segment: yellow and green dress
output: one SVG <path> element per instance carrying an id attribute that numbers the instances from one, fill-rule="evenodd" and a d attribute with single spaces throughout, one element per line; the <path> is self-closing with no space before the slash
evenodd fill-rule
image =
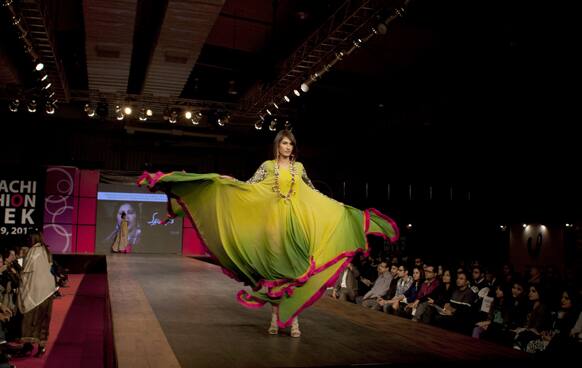
<path id="1" fill-rule="evenodd" d="M 238 301 L 246 307 L 255 308 L 268 303 L 278 306 L 278 323 L 281 328 L 291 324 L 292 319 L 322 296 L 327 287 L 331 286 L 357 253 L 368 251 L 366 235 L 377 235 L 395 241 L 399 233 L 395 222 L 375 209 L 362 211 L 334 200 L 315 190 L 301 162 L 294 162 L 287 168 L 279 168 L 275 161 L 265 161 L 247 183 L 221 177 L 217 174 L 195 174 L 180 172 L 150 174 L 145 172 L 138 181 L 140 185 L 147 184 L 150 189 L 163 191 L 169 196 L 169 215 L 173 217 L 179 215 L 188 216 L 197 229 L 209 252 L 220 265 L 226 274 L 250 286 L 252 290 L 240 290 L 237 295 Z"/>

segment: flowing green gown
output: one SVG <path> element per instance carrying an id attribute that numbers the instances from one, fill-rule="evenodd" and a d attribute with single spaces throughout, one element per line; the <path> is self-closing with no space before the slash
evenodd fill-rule
<path id="1" fill-rule="evenodd" d="M 395 241 L 398 237 L 398 229 L 394 221 L 374 209 L 362 211 L 329 198 L 314 189 L 301 163 L 296 162 L 288 168 L 279 168 L 274 161 L 265 161 L 248 182 L 220 178 L 218 174 L 195 174 L 180 172 L 150 174 L 146 172 L 139 179 L 138 184 L 147 184 L 150 189 L 164 191 L 169 197 L 170 216 L 183 215 L 188 216 L 197 229 L 209 252 L 221 266 L 226 274 L 250 286 L 252 290 L 241 290 L 237 295 L 238 301 L 246 307 L 255 308 L 268 303 L 278 306 L 278 323 L 281 328 L 291 324 L 293 318 L 323 295 L 327 287 L 332 286 L 356 253 L 368 251 L 366 235 L 377 235 Z"/>

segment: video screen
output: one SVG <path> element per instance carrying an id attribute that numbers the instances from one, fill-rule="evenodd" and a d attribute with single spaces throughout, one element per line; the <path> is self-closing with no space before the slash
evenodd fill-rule
<path id="1" fill-rule="evenodd" d="M 100 183 L 97 198 L 96 254 L 110 254 L 115 252 L 124 253 L 156 253 L 181 254 L 182 232 L 182 218 L 172 219 L 162 225 L 162 221 L 166 219 L 167 209 L 167 198 L 166 194 L 151 193 L 144 188 L 140 188 L 133 184 L 110 184 Z M 122 225 L 123 221 L 122 217 L 125 217 L 126 226 Z"/>

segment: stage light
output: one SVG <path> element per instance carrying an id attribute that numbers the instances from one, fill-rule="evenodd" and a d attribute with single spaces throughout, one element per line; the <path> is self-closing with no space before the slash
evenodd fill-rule
<path id="1" fill-rule="evenodd" d="M 230 80 L 229 83 L 228 94 L 232 96 L 234 96 L 238 95 L 238 92 L 236 88 L 236 83 L 234 80 Z"/>
<path id="2" fill-rule="evenodd" d="M 406 225 L 406 228 L 409 230 L 411 230 L 413 226 L 413 225 L 409 223 L 409 224 Z"/>
<path id="3" fill-rule="evenodd" d="M 286 120 L 284 124 L 284 128 L 287 130 L 289 130 L 291 128 L 291 124 L 289 120 Z"/>
<path id="4" fill-rule="evenodd" d="M 55 92 L 53 91 L 46 97 L 51 98 L 55 95 Z"/>
<path id="5" fill-rule="evenodd" d="M 169 117 L 169 122 L 173 124 L 175 124 L 177 122 L 178 112 L 176 110 L 172 110 Z"/>
<path id="6" fill-rule="evenodd" d="M 191 119 L 191 123 L 194 125 L 199 125 L 200 122 L 198 118 L 196 117 L 194 117 Z"/>
<path id="7" fill-rule="evenodd" d="M 55 107 L 53 103 L 47 102 L 45 105 L 45 113 L 49 115 L 53 115 L 55 112 Z"/>
<path id="8" fill-rule="evenodd" d="M 266 109 L 266 113 L 269 115 L 272 115 L 272 112 L 268 109 Z"/>
<path id="9" fill-rule="evenodd" d="M 20 104 L 20 101 L 17 99 L 13 99 L 9 104 L 9 110 L 12 112 L 17 112 Z"/>
<path id="10" fill-rule="evenodd" d="M 41 82 L 43 82 L 48 78 L 48 74 L 46 74 L 41 78 Z"/>
<path id="11" fill-rule="evenodd" d="M 140 111 L 138 118 L 141 121 L 147 121 L 147 119 L 146 110 L 143 108 L 141 108 Z"/>
<path id="12" fill-rule="evenodd" d="M 305 83 L 302 83 L 300 87 L 303 92 L 305 93 L 309 91 L 310 89 L 309 85 L 308 84 L 304 82 Z"/>
<path id="13" fill-rule="evenodd" d="M 125 106 L 123 110 L 124 114 L 127 115 L 131 115 L 132 113 L 132 108 L 129 106 Z"/>
<path id="14" fill-rule="evenodd" d="M 31 100 L 27 105 L 27 108 L 28 112 L 32 113 L 36 112 L 37 105 L 35 100 Z"/>
<path id="15" fill-rule="evenodd" d="M 192 119 L 192 112 L 189 110 L 187 110 L 184 114 L 185 118 L 189 120 Z"/>
<path id="16" fill-rule="evenodd" d="M 255 123 L 255 126 L 254 124 L 256 130 L 261 130 L 263 126 L 263 122 L 265 122 L 261 119 L 259 120 Z"/>
<path id="17" fill-rule="evenodd" d="M 290 102 L 290 99 L 286 94 L 283 98 L 284 101 L 288 103 Z"/>
<path id="18" fill-rule="evenodd" d="M 153 115 L 153 113 L 152 109 L 147 108 L 145 112 L 147 117 L 152 117 Z"/>
<path id="19" fill-rule="evenodd" d="M 227 113 L 225 116 L 219 117 L 217 118 L 217 122 L 219 126 L 225 126 L 229 121 L 230 117 Z"/>
<path id="20" fill-rule="evenodd" d="M 574 225 L 570 223 L 566 223 L 565 226 L 568 228 L 572 228 L 573 226 Z"/>
<path id="21" fill-rule="evenodd" d="M 276 118 L 272 120 L 270 124 L 269 129 L 271 131 L 276 131 L 277 127 L 277 120 Z"/>
<path id="22" fill-rule="evenodd" d="M 43 88 L 44 90 L 48 90 L 52 85 L 52 83 L 50 82 L 46 84 Z"/>
<path id="23" fill-rule="evenodd" d="M 295 95 L 299 97 L 300 96 L 300 92 L 296 89 L 294 89 L 293 92 Z"/>
<path id="24" fill-rule="evenodd" d="M 279 109 L 279 107 L 277 103 L 275 102 L 272 103 L 273 107 L 275 107 L 275 109 Z"/>
<path id="25" fill-rule="evenodd" d="M 84 111 L 87 115 L 89 117 L 94 117 L 95 113 L 95 108 L 94 110 L 90 104 L 85 104 Z"/>
<path id="26" fill-rule="evenodd" d="M 524 223 L 523 225 L 522 223 L 522 227 L 525 229 L 528 225 Z"/>
<path id="27" fill-rule="evenodd" d="M 38 71 L 42 71 L 44 68 L 44 64 L 42 62 L 38 62 L 35 66 L 35 70 Z"/>

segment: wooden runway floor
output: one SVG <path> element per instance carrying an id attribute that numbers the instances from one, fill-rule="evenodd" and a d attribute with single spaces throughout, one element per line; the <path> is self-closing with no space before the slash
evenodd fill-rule
<path id="1" fill-rule="evenodd" d="M 240 306 L 235 299 L 235 295 L 242 285 L 224 275 L 217 266 L 187 257 L 173 256 L 128 254 L 107 256 L 109 286 L 116 353 L 119 367 L 340 367 L 364 365 L 401 367 L 448 366 L 516 367 L 530 365 L 531 361 L 525 354 L 490 343 L 474 339 L 434 327 L 373 311 L 325 297 L 303 313 L 300 319 L 302 334 L 300 338 L 290 338 L 287 331 L 274 337 L 266 333 L 270 317 L 270 308 L 251 310 Z"/>

